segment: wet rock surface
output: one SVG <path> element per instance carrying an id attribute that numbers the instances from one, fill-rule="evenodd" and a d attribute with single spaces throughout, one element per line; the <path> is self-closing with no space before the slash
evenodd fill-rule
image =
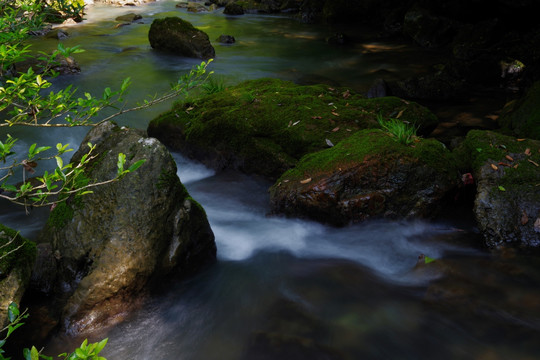
<path id="1" fill-rule="evenodd" d="M 64 298 L 60 323 L 64 331 L 73 334 L 85 334 L 120 321 L 139 305 L 152 282 L 162 281 L 165 276 L 181 277 L 190 274 L 215 258 L 216 250 L 214 239 L 203 209 L 187 192 L 176 175 L 176 166 L 168 150 L 158 141 L 138 131 L 119 127 L 106 122 L 90 131 L 72 160 L 76 162 L 88 149 L 86 144 L 90 142 L 96 145 L 96 157 L 90 165 L 91 171 L 87 174 L 94 181 L 103 181 L 115 177 L 118 152 L 126 153 L 127 165 L 140 159 L 146 159 L 145 163 L 136 171 L 113 183 L 96 188 L 91 196 L 70 200 L 57 206 L 52 213 L 45 228 L 40 235 L 40 242 L 50 242 L 58 270 L 54 289 L 56 296 Z"/>
<path id="2" fill-rule="evenodd" d="M 357 133 L 339 143 L 330 149 L 311 154 L 301 159 L 297 166 L 284 174 L 270 190 L 273 212 L 309 218 L 336 225 L 343 225 L 372 218 L 411 218 L 432 217 L 442 206 L 442 199 L 457 185 L 457 171 L 452 162 L 450 153 L 442 144 L 432 140 L 421 140 L 412 147 L 397 143 L 390 136 L 379 130 L 365 130 Z"/>
<path id="3" fill-rule="evenodd" d="M 178 17 L 168 17 L 161 19 L 157 19 L 152 22 L 148 36 L 151 45 L 154 49 L 171 53 L 182 56 L 198 58 L 203 59 L 207 59 L 215 57 L 215 51 L 209 40 L 208 35 L 202 31 L 193 27 L 192 24 Z"/>

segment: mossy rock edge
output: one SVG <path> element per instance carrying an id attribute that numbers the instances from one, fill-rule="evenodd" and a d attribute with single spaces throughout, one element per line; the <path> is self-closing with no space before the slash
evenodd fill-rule
<path id="1" fill-rule="evenodd" d="M 299 86 L 291 82 L 276 79 L 265 78 L 243 82 L 218 93 L 176 104 L 171 110 L 152 120 L 148 128 L 148 134 L 157 138 L 169 146 L 216 169 L 232 168 L 248 173 L 255 173 L 275 180 L 285 171 L 294 166 L 303 155 L 328 148 L 330 142 L 335 144 L 362 129 L 380 127 L 376 119 L 379 114 L 386 118 L 395 117 L 418 126 L 420 133 L 428 133 L 437 125 L 437 119 L 429 110 L 413 102 L 405 101 L 395 97 L 368 99 L 346 88 L 333 88 L 326 85 Z"/>
<path id="2" fill-rule="evenodd" d="M 329 149 L 307 155 L 301 159 L 296 167 L 286 172 L 270 189 L 272 210 L 276 213 L 309 218 L 336 225 L 343 225 L 372 218 L 431 218 L 441 206 L 443 198 L 457 185 L 459 176 L 452 155 L 443 144 L 433 139 L 422 139 L 411 147 L 399 143 L 387 133 L 377 129 L 369 129 L 360 131 Z"/>

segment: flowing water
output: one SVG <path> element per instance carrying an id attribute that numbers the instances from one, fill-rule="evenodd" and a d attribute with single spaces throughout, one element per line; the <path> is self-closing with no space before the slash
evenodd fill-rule
<path id="1" fill-rule="evenodd" d="M 306 221 L 268 216 L 268 182 L 232 172 L 217 173 L 174 153 L 178 166 L 178 174 L 193 197 L 204 206 L 216 237 L 218 262 L 195 277 L 170 284 L 149 299 L 143 308 L 126 321 L 98 337 L 110 337 L 103 354 L 110 360 L 177 359 L 446 359 L 533 359 L 540 357 L 540 264 L 532 257 L 511 253 L 491 254 L 470 245 L 479 238 L 469 223 L 450 220 L 432 223 L 379 221 L 337 229 Z M 434 55 L 408 45 L 381 41 L 361 41 L 350 47 L 333 47 L 324 41 L 335 30 L 303 24 L 288 17 L 251 15 L 228 17 L 219 12 L 207 14 L 192 14 L 174 8 L 174 2 L 164 1 L 135 8 L 92 7 L 85 23 L 67 29 L 72 38 L 64 42 L 69 45 L 82 44 L 86 52 L 76 56 L 83 71 L 80 75 L 63 76 L 56 80 L 55 86 L 74 84 L 85 91 L 96 92 L 106 86 L 116 87 L 127 76 L 132 77 L 131 101 L 165 88 L 199 61 L 154 52 L 148 44 L 147 33 L 153 18 L 180 15 L 208 33 L 212 40 L 225 33 L 235 36 L 238 43 L 231 45 L 215 44 L 217 56 L 211 67 L 227 84 L 267 75 L 304 83 L 325 81 L 364 91 L 380 71 L 400 79 L 417 73 L 438 60 Z M 35 210 L 27 217 L 22 210 L 2 203 L 0 221 L 21 231 L 33 238 L 49 214 L 47 209 Z M 54 140 L 79 144 L 87 129 L 34 131 L 27 129 L 8 129 L 12 135 L 20 138 L 19 151 L 33 142 L 46 143 Z M 151 118 L 170 107 L 169 103 L 119 120 L 144 129 Z M 115 28 L 114 17 L 133 11 L 144 15 L 141 23 Z M 77 341 L 58 336 L 48 346 L 50 353 L 61 352 Z M 419 253 L 438 260 L 427 266 L 417 265 Z M 35 43 L 40 50 L 57 46 L 52 39 Z"/>

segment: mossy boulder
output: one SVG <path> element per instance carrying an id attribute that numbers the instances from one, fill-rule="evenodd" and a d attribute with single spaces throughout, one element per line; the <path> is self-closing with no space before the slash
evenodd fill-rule
<path id="1" fill-rule="evenodd" d="M 395 97 L 368 99 L 345 88 L 334 88 L 324 85 L 299 86 L 287 81 L 266 78 L 244 82 L 216 94 L 205 96 L 199 99 L 176 104 L 172 110 L 159 116 L 149 124 L 148 133 L 174 148 L 216 169 L 233 168 L 249 173 L 255 173 L 274 179 L 296 164 L 299 159 L 306 154 L 327 148 L 331 142 L 335 144 L 361 129 L 378 127 L 377 116 L 396 117 L 417 125 L 421 132 L 429 132 L 437 123 L 436 117 L 427 109 L 413 102 L 407 102 Z"/>
<path id="2" fill-rule="evenodd" d="M 227 4 L 226 3 L 223 13 L 227 15 L 242 15 L 244 14 L 244 10 L 243 5 L 232 2 Z"/>
<path id="3" fill-rule="evenodd" d="M 75 164 L 88 149 L 87 142 L 96 145 L 95 153 L 97 157 L 93 159 L 87 175 L 92 181 L 99 182 L 115 177 L 117 170 L 116 164 L 120 151 L 126 155 L 126 168 L 139 159 L 146 159 L 145 163 L 136 171 L 125 176 L 119 181 L 94 188 L 92 194 L 65 203 L 54 209 L 46 226 L 40 235 L 41 242 L 50 242 L 58 265 L 55 294 L 59 298 L 67 298 L 60 306 L 62 312 L 60 321 L 66 331 L 73 333 L 88 333 L 119 321 L 140 304 L 140 300 L 154 281 L 163 281 L 164 276 L 180 277 L 192 273 L 208 262 L 215 259 L 216 253 L 214 238 L 203 209 L 189 194 L 178 178 L 176 164 L 165 146 L 155 139 L 148 137 L 140 131 L 118 127 L 111 123 L 105 123 L 91 130 L 72 159 Z"/>
<path id="4" fill-rule="evenodd" d="M 478 225 L 485 239 L 485 244 L 489 247 L 509 246 L 524 247 L 540 247 L 540 141 L 519 139 L 489 131 L 474 130 L 469 132 L 464 142 L 456 151 L 456 155 L 462 161 L 461 168 L 472 170 L 477 186 L 477 194 L 474 206 L 474 210 Z"/>
<path id="5" fill-rule="evenodd" d="M 7 312 L 9 304 L 12 302 L 19 304 L 29 282 L 33 265 L 36 257 L 36 247 L 34 243 L 23 237 L 14 230 L 5 226 L 0 223 L 0 328 L 3 328 L 8 322 Z"/>
<path id="6" fill-rule="evenodd" d="M 160 19 L 155 19 L 151 25 L 148 36 L 151 47 L 157 50 L 173 53 L 177 55 L 203 59 L 207 59 L 215 57 L 215 51 L 209 40 L 208 34 L 196 28 L 190 23 L 178 17 L 167 17 Z"/>
<path id="7" fill-rule="evenodd" d="M 367 129 L 358 132 L 329 149 L 310 154 L 301 159 L 296 167 L 284 173 L 270 189 L 271 205 L 274 212 L 294 216 L 304 217 L 336 225 L 343 225 L 372 218 L 423 218 L 432 217 L 441 206 L 443 198 L 457 185 L 458 173 L 450 151 L 441 143 L 433 139 L 421 139 L 411 147 L 398 142 L 388 134 L 378 129 Z"/>
<path id="8" fill-rule="evenodd" d="M 521 99 L 510 104 L 505 109 L 505 111 L 499 119 L 500 126 L 504 129 L 518 137 L 540 140 L 540 82 L 536 82 L 528 91 L 526 95 Z"/>

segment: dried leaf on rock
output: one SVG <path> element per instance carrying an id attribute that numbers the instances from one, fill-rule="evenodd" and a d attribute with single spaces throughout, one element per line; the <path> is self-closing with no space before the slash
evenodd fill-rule
<path id="1" fill-rule="evenodd" d="M 514 161 L 514 160 L 511 156 L 507 155 L 506 154 L 505 158 L 510 161 Z"/>
<path id="2" fill-rule="evenodd" d="M 498 170 L 498 168 L 495 164 L 491 164 L 492 169 L 494 170 Z"/>
<path id="3" fill-rule="evenodd" d="M 527 224 L 529 220 L 527 215 L 525 211 L 522 211 L 521 223 L 522 225 L 526 225 Z"/>
<path id="4" fill-rule="evenodd" d="M 305 184 L 306 184 L 312 181 L 312 179 L 310 178 L 306 178 L 308 179 L 305 179 L 301 181 L 300 182 L 300 183 Z"/>

